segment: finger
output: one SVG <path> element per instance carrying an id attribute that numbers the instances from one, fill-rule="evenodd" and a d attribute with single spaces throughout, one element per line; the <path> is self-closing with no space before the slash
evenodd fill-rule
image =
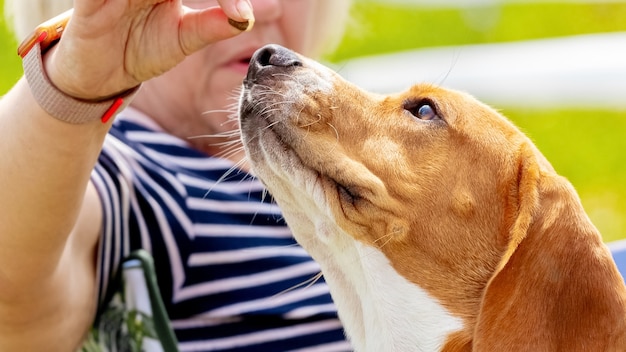
<path id="1" fill-rule="evenodd" d="M 252 23 L 254 22 L 254 16 L 252 6 L 249 0 L 218 0 L 218 2 L 228 17 L 236 21 L 244 22 L 248 21 Z"/>
<path id="2" fill-rule="evenodd" d="M 189 55 L 205 46 L 216 42 L 222 40 L 230 38 L 242 33 L 242 30 L 237 28 L 229 23 L 229 17 L 225 14 L 223 10 L 217 7 L 200 10 L 187 10 L 183 16 L 179 30 L 179 40 L 182 51 L 185 55 Z"/>

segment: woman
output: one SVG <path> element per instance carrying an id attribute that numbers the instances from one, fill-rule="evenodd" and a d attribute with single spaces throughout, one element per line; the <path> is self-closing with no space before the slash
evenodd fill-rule
<path id="1" fill-rule="evenodd" d="M 111 324 L 111 312 L 137 298 L 128 289 L 134 281 L 125 276 L 118 282 L 123 262 L 137 250 L 145 249 L 153 256 L 158 288 L 181 351 L 280 351 L 293 350 L 344 351 L 349 349 L 323 279 L 303 288 L 320 270 L 292 239 L 278 211 L 255 178 L 248 175 L 235 126 L 228 118 L 252 53 L 264 44 L 277 43 L 316 58 L 336 42 L 348 7 L 347 1 L 325 0 L 194 0 L 174 1 L 120 0 L 75 0 L 73 13 L 60 41 L 38 59 L 39 45 L 25 55 L 25 76 L 0 101 L 0 184 L 4 185 L 0 205 L 0 351 L 69 351 L 86 346 L 126 343 L 146 349 L 154 342 L 141 336 L 165 335 L 134 315 L 132 321 L 142 326 L 138 334 L 135 325 Z M 4 0 L 20 33 L 72 5 L 67 0 Z M 255 25 L 244 33 L 228 23 L 227 18 Z M 131 105 L 119 113 L 117 105 Z"/>

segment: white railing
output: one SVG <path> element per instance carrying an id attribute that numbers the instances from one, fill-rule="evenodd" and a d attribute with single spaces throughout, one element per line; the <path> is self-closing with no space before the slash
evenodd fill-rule
<path id="1" fill-rule="evenodd" d="M 416 83 L 423 82 L 434 83 L 469 92 L 487 103 L 504 106 L 578 106 L 626 109 L 626 32 L 586 35 L 510 43 L 458 46 L 426 49 L 354 59 L 335 66 L 342 76 L 368 90 L 383 93 L 401 91 Z"/>

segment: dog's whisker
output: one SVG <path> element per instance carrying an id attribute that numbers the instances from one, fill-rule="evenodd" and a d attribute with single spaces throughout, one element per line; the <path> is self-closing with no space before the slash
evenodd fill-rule
<path id="1" fill-rule="evenodd" d="M 264 128 L 266 129 L 270 129 L 274 126 L 281 123 L 281 121 L 275 121 L 273 122 Z"/>
<path id="2" fill-rule="evenodd" d="M 289 288 L 277 293 L 270 297 L 271 298 L 277 298 L 280 296 L 297 289 L 302 287 L 305 289 L 310 287 L 313 285 L 323 277 L 323 273 L 319 271 L 319 273 L 315 275 L 311 278 L 304 281 Z"/>
<path id="3" fill-rule="evenodd" d="M 331 123 L 327 122 L 327 124 L 335 133 L 335 135 L 338 142 L 340 140 L 339 136 L 339 132 L 338 131 Z"/>
<path id="4" fill-rule="evenodd" d="M 437 85 L 443 85 L 444 83 L 447 79 L 456 65 L 460 56 L 460 52 L 456 50 L 454 51 L 454 55 L 452 58 L 449 69 L 447 71 L 443 77 L 438 81 Z"/>
<path id="5" fill-rule="evenodd" d="M 386 245 L 392 241 L 396 234 L 400 232 L 401 231 L 396 231 L 382 236 L 374 241 L 378 246 L 379 249 L 383 249 Z M 378 244 L 382 239 L 386 240 L 382 244 Z"/>
<path id="6" fill-rule="evenodd" d="M 222 151 L 217 154 L 216 156 L 222 158 L 231 160 L 231 156 L 232 157 L 243 154 L 244 150 L 243 146 L 237 145 L 233 145 L 228 148 L 226 148 Z M 239 161 L 237 161 L 236 164 L 241 164 L 239 163 L 244 164 Z"/>
<path id="7" fill-rule="evenodd" d="M 322 120 L 322 116 L 321 113 L 318 113 L 317 116 L 317 120 L 309 122 L 310 123 L 301 124 L 303 125 L 298 125 L 298 127 L 303 128 L 312 126 L 318 123 Z"/>
<path id="8" fill-rule="evenodd" d="M 226 109 L 222 109 L 220 110 L 208 110 L 201 113 L 203 115 L 207 115 L 217 113 L 232 113 L 232 110 Z"/>
<path id="9" fill-rule="evenodd" d="M 273 72 L 272 77 L 285 77 L 291 79 L 295 79 L 298 78 L 293 75 L 288 74 L 284 73 L 274 73 Z"/>
<path id="10" fill-rule="evenodd" d="M 236 164 L 232 166 L 223 174 L 218 178 L 212 186 L 208 189 L 207 190 L 204 195 L 204 198 L 208 197 L 211 192 L 212 192 L 217 185 L 227 180 L 229 176 L 238 171 L 240 169 L 236 166 L 237 164 L 236 162 Z"/>
<path id="11" fill-rule="evenodd" d="M 389 237 L 394 235 L 394 233 L 388 233 L 386 234 L 381 236 L 372 242 L 379 244 L 377 243 L 381 241 L 384 239 L 385 240 L 389 238 Z"/>

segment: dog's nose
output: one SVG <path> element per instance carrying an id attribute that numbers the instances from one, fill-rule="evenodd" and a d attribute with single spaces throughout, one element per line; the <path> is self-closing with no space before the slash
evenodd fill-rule
<path id="1" fill-rule="evenodd" d="M 265 71 L 274 71 L 277 69 L 281 70 L 284 69 L 298 66 L 302 66 L 302 62 L 295 52 L 276 44 L 270 44 L 272 45 L 267 45 L 257 50 L 252 57 L 249 66 L 246 80 L 254 82 L 261 73 Z"/>

